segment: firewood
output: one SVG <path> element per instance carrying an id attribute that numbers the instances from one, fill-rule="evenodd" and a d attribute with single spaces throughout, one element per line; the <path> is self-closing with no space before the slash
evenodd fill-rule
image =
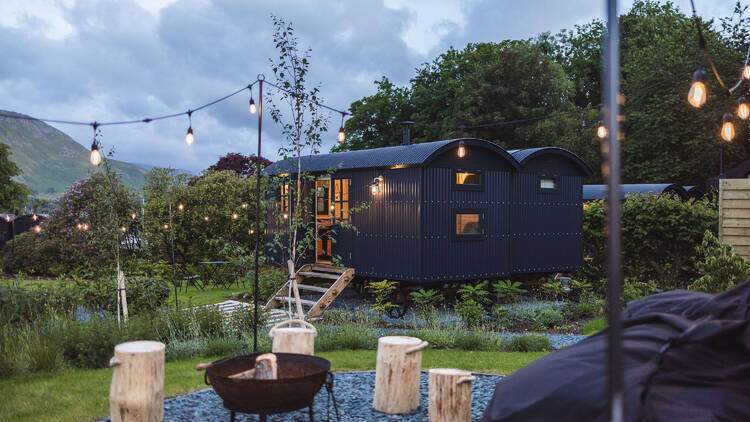
<path id="1" fill-rule="evenodd" d="M 255 367 L 255 379 L 269 379 L 274 380 L 278 378 L 278 361 L 276 356 L 272 353 L 266 353 L 261 355 L 256 358 Z"/>

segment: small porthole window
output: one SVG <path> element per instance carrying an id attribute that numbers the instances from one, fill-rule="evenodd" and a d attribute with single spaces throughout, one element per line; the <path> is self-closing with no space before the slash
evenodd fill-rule
<path id="1" fill-rule="evenodd" d="M 540 183 L 539 187 L 542 189 L 555 189 L 557 188 L 556 183 L 556 178 L 543 177 L 541 178 L 540 179 Z"/>

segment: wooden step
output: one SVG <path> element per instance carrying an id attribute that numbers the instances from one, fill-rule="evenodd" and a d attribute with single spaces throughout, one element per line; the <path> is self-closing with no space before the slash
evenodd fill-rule
<path id="1" fill-rule="evenodd" d="M 298 284 L 298 289 L 302 290 L 315 291 L 313 292 L 325 293 L 327 292 L 329 288 L 327 287 L 321 287 L 303 284 Z"/>
<path id="2" fill-rule="evenodd" d="M 340 276 L 340 274 L 335 274 L 319 272 L 307 272 L 309 271 L 302 272 L 302 271 L 297 273 L 297 275 L 305 277 L 316 278 L 321 278 L 326 279 L 337 280 Z"/>
<path id="3" fill-rule="evenodd" d="M 295 303 L 295 300 L 292 296 L 291 298 L 286 296 L 276 296 L 275 299 L 281 301 L 293 303 Z M 307 300 L 303 299 L 300 299 L 300 303 L 304 305 L 310 306 L 314 306 L 316 303 L 316 301 Z"/>
<path id="4" fill-rule="evenodd" d="M 342 274 L 347 271 L 347 268 L 337 267 L 324 264 L 312 264 L 310 268 L 314 271 L 327 272 Z"/>

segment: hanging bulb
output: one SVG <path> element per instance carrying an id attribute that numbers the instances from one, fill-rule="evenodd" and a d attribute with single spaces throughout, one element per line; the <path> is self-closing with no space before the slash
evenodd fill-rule
<path id="1" fill-rule="evenodd" d="M 134 220 L 135 220 L 137 215 L 135 214 L 137 213 L 132 213 L 131 215 L 131 219 Z"/>
<path id="2" fill-rule="evenodd" d="M 251 94 L 251 97 L 249 101 L 249 111 L 251 114 L 255 114 L 257 110 L 255 103 Z"/>
<path id="3" fill-rule="evenodd" d="M 178 210 L 182 211 L 184 209 L 184 205 L 181 203 L 179 203 L 177 207 L 178 209 Z"/>
<path id="4" fill-rule="evenodd" d="M 194 139 L 192 127 L 189 127 L 186 135 L 185 141 L 188 146 L 192 145 L 194 141 Z"/>
<path id="5" fill-rule="evenodd" d="M 465 145 L 463 141 L 460 141 L 459 144 L 457 151 L 457 154 L 459 158 L 463 158 L 465 156 L 466 152 L 466 150 Z"/>
<path id="6" fill-rule="evenodd" d="M 34 230 L 36 233 L 40 233 L 41 231 L 41 227 L 38 225 L 36 225 L 34 229 Z"/>
<path id="7" fill-rule="evenodd" d="M 94 141 L 91 146 L 90 161 L 92 165 L 97 166 L 101 163 L 102 159 L 101 155 L 98 148 L 96 141 Z"/>
<path id="8" fill-rule="evenodd" d="M 80 223 L 77 224 L 77 229 L 80 230 L 82 229 L 82 224 Z"/>
<path id="9" fill-rule="evenodd" d="M 236 220 L 236 218 L 237 220 L 239 216 L 236 212 L 232 214 L 232 218 Z"/>
<path id="10" fill-rule="evenodd" d="M 339 129 L 337 138 L 339 143 L 341 143 L 345 141 L 346 137 L 343 126 Z"/>
<path id="11" fill-rule="evenodd" d="M 165 224 L 163 225 L 164 229 L 168 229 L 169 225 L 167 224 Z"/>
<path id="12" fill-rule="evenodd" d="M 243 209 L 247 208 L 247 203 L 243 203 L 242 206 Z"/>
<path id="13" fill-rule="evenodd" d="M 205 221 L 209 221 L 210 220 L 209 216 L 205 216 L 203 218 Z"/>
<path id="14" fill-rule="evenodd" d="M 734 126 L 732 122 L 732 116 L 729 112 L 723 115 L 723 123 L 721 131 L 721 136 L 725 141 L 730 142 L 732 141 L 735 135 L 735 130 Z"/>
<path id="15" fill-rule="evenodd" d="M 597 131 L 597 136 L 602 139 L 608 136 L 608 131 L 606 127 L 603 122 L 603 121 L 600 120 L 598 124 Z"/>
<path id="16" fill-rule="evenodd" d="M 35 212 L 32 216 L 32 220 L 35 221 L 37 221 L 38 217 L 36 213 Z"/>
<path id="17" fill-rule="evenodd" d="M 750 65 L 747 65 L 743 70 L 743 75 L 745 79 L 750 79 Z"/>
<path id="18" fill-rule="evenodd" d="M 738 115 L 741 119 L 746 120 L 750 117 L 750 107 L 747 102 L 744 96 L 738 99 Z"/>
<path id="19" fill-rule="evenodd" d="M 693 81 L 690 89 L 688 95 L 688 100 L 690 104 L 694 107 L 698 108 L 702 106 L 706 101 L 706 96 L 707 92 L 706 87 L 703 81 L 705 76 L 703 69 L 699 69 L 694 72 L 693 77 Z"/>
<path id="20" fill-rule="evenodd" d="M 86 231 L 87 231 L 89 227 L 87 223 L 84 223 L 82 227 L 83 230 Z"/>
<path id="21" fill-rule="evenodd" d="M 124 226 L 123 227 L 122 225 L 121 230 L 124 234 L 127 230 L 128 229 Z"/>
<path id="22" fill-rule="evenodd" d="M 252 229 L 250 229 L 249 232 L 249 234 L 254 234 L 254 230 Z"/>

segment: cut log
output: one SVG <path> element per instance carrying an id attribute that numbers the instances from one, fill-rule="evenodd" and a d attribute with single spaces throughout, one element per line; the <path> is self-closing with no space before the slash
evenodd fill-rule
<path id="1" fill-rule="evenodd" d="M 273 380 L 278 379 L 278 364 L 277 357 L 272 353 L 266 353 L 261 355 L 256 358 L 255 367 L 255 379 L 260 379 Z"/>
<path id="2" fill-rule="evenodd" d="M 141 422 L 162 421 L 164 414 L 164 369 L 165 347 L 163 343 L 151 341 L 137 341 L 119 344 L 115 347 L 114 356 L 110 361 L 110 367 L 114 367 L 110 390 L 110 417 L 113 422 Z"/>
<path id="3" fill-rule="evenodd" d="M 471 382 L 476 379 L 470 372 L 456 369 L 431 369 L 429 372 L 428 412 L 429 422 L 471 422 Z"/>
<path id="4" fill-rule="evenodd" d="M 419 407 L 421 361 L 422 355 L 421 350 L 427 347 L 428 343 L 414 337 L 400 336 L 388 336 L 379 338 L 378 345 L 376 368 L 375 389 L 373 401 L 373 408 L 378 411 L 390 414 L 397 414 L 408 413 Z"/>
<path id="5" fill-rule="evenodd" d="M 303 320 L 291 320 L 283 321 L 277 324 L 269 331 L 269 335 L 273 340 L 272 353 L 294 353 L 308 355 L 314 355 L 314 340 L 317 335 L 317 331 L 313 325 Z M 282 327 L 292 324 L 298 324 L 302 327 Z"/>

